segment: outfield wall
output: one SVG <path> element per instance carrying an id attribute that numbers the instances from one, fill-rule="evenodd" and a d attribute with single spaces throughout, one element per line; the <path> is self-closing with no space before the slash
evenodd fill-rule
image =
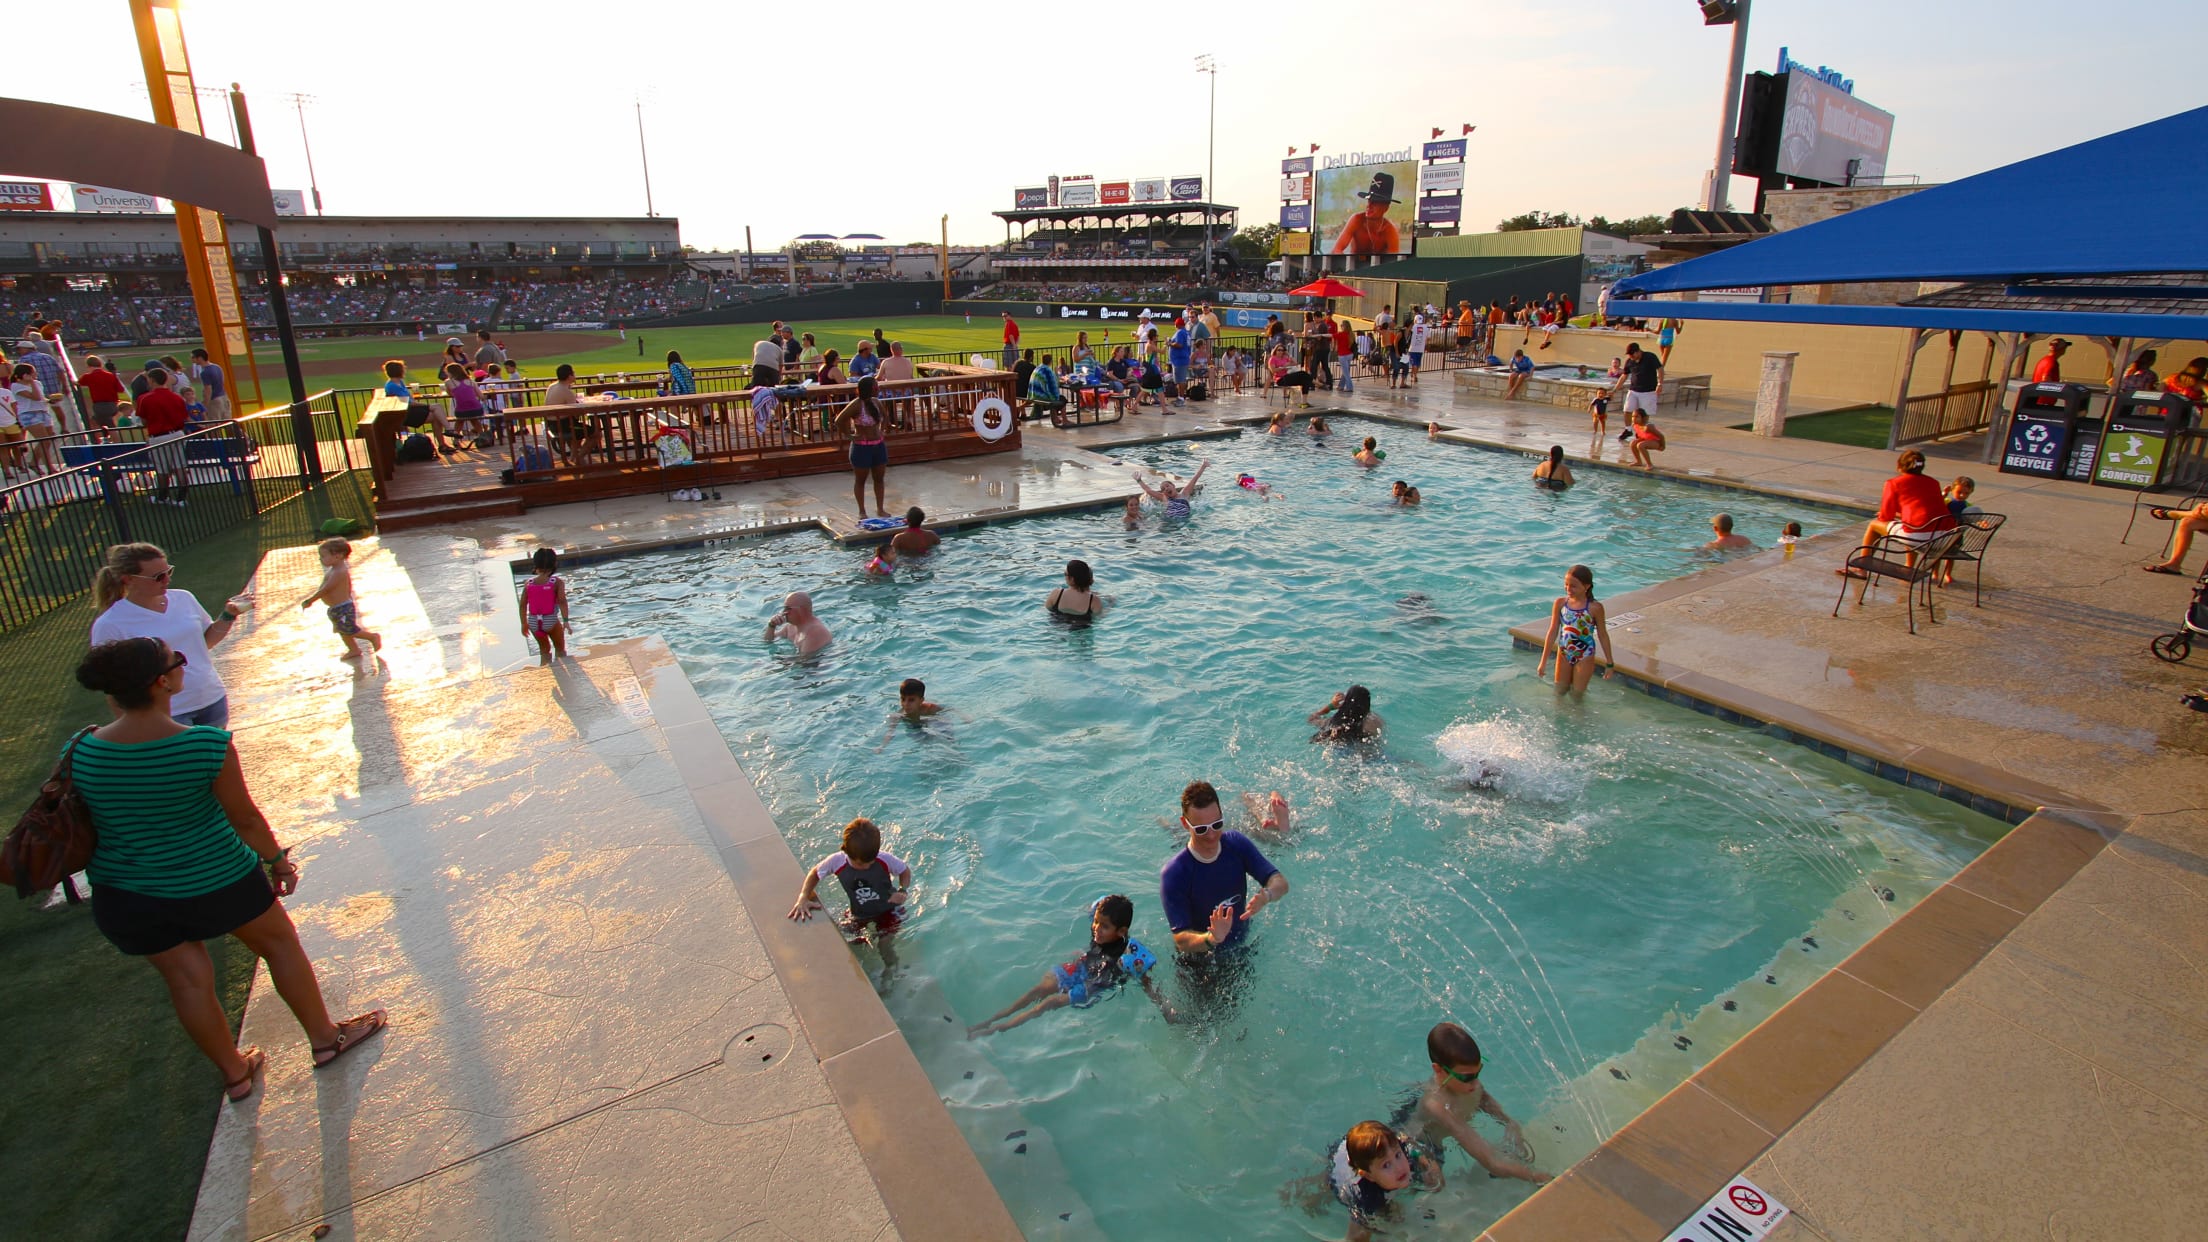
<path id="1" fill-rule="evenodd" d="M 647 321 L 630 321 L 630 327 L 681 327 L 764 322 L 776 319 L 810 320 L 900 316 L 946 313 L 940 280 L 872 283 L 749 301 Z M 966 282 L 966 293 L 979 286 L 973 282 Z"/>

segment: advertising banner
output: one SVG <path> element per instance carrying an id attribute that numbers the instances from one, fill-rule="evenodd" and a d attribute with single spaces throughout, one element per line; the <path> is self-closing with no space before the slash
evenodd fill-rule
<path id="1" fill-rule="evenodd" d="M 46 182 L 0 182 L 0 210 L 35 211 L 52 210 L 53 206 L 50 189 Z"/>
<path id="2" fill-rule="evenodd" d="M 1314 162 L 1310 156 L 1286 159 L 1282 162 L 1281 171 L 1284 176 L 1308 176 L 1312 174 Z"/>
<path id="3" fill-rule="evenodd" d="M 1426 142 L 1422 149 L 1422 158 L 1429 161 L 1438 160 L 1462 160 L 1467 154 L 1467 144 L 1465 139 L 1461 138 Z"/>
<path id="4" fill-rule="evenodd" d="M 1311 228 L 1312 212 L 1312 204 L 1305 202 L 1283 204 L 1280 212 L 1279 227 L 1285 230 L 1307 231 Z"/>
<path id="5" fill-rule="evenodd" d="M 281 216 L 300 216 L 306 214 L 304 193 L 294 189 L 273 189 L 272 199 L 276 213 Z"/>
<path id="6" fill-rule="evenodd" d="M 1203 198 L 1203 181 L 1201 177 L 1193 176 L 1173 177 L 1170 186 L 1170 196 L 1173 201 L 1199 202 Z"/>
<path id="7" fill-rule="evenodd" d="M 1412 247 L 1410 199 L 1414 197 L 1418 166 L 1416 160 L 1399 160 L 1326 169 L 1316 175 L 1314 187 L 1314 225 L 1320 253 L 1362 256 L 1409 253 Z"/>
<path id="8" fill-rule="evenodd" d="M 1420 172 L 1420 187 L 1421 191 L 1444 192 L 1460 192 L 1464 184 L 1464 163 L 1429 164 L 1422 166 Z"/>
<path id="9" fill-rule="evenodd" d="M 1039 186 L 1015 188 L 1015 209 L 1039 209 L 1049 206 L 1049 187 Z"/>
<path id="10" fill-rule="evenodd" d="M 1099 187 L 1099 203 L 1106 205 L 1124 205 L 1130 202 L 1130 184 L 1124 181 L 1102 183 Z"/>
<path id="11" fill-rule="evenodd" d="M 1309 199 L 1312 179 L 1306 175 L 1282 178 L 1280 185 L 1280 198 L 1284 201 L 1305 201 Z"/>
<path id="12" fill-rule="evenodd" d="M 161 207 L 155 196 L 85 184 L 74 184 L 71 189 L 76 212 L 99 212 L 145 214 L 160 213 Z"/>
<path id="13" fill-rule="evenodd" d="M 1058 200 L 1058 207 L 1092 207 L 1097 205 L 1097 183 L 1091 179 L 1061 179 Z"/>
<path id="14" fill-rule="evenodd" d="M 1850 161 L 1860 161 L 1855 172 L 1859 177 L 1878 177 L 1884 174 L 1891 137 L 1893 116 L 1801 71 L 1787 74 L 1786 102 L 1777 162 L 1780 174 L 1833 184 L 1847 184 Z"/>
<path id="15" fill-rule="evenodd" d="M 1461 196 L 1457 194 L 1424 196 L 1417 202 L 1417 219 L 1420 223 L 1435 224 L 1457 224 L 1461 218 Z"/>
<path id="16" fill-rule="evenodd" d="M 1282 232 L 1278 238 L 1278 249 L 1281 256 L 1308 255 L 1312 253 L 1312 234 L 1308 232 Z"/>
<path id="17" fill-rule="evenodd" d="M 1168 201 L 1168 179 L 1161 177 L 1134 178 L 1131 184 L 1132 201 L 1136 203 L 1156 203 Z"/>

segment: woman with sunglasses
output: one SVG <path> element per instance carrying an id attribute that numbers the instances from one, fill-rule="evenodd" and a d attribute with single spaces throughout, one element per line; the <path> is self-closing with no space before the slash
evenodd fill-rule
<path id="1" fill-rule="evenodd" d="M 237 1048 L 215 988 L 215 971 L 203 941 L 232 934 L 267 963 L 271 980 L 307 1035 L 315 1068 L 321 1069 L 382 1029 L 387 1017 L 381 1008 L 337 1024 L 327 1014 L 316 973 L 279 898 L 296 890 L 300 869 L 280 846 L 248 790 L 230 733 L 218 727 L 185 725 L 171 716 L 173 702 L 187 684 L 190 657 L 157 638 L 136 636 L 96 645 L 75 671 L 80 685 L 105 694 L 116 719 L 71 743 L 72 780 L 92 819 L 99 840 L 86 870 L 93 887 L 93 918 L 101 933 L 126 955 L 144 957 L 159 971 L 183 1029 L 221 1073 L 225 1097 L 234 1102 L 250 1097 L 267 1058 L 258 1048 Z"/>
<path id="2" fill-rule="evenodd" d="M 210 616 L 191 593 L 170 587 L 173 571 L 162 549 L 149 543 L 129 543 L 110 546 L 92 584 L 98 616 L 91 626 L 90 641 L 95 646 L 125 638 L 154 637 L 186 657 L 184 682 L 170 706 L 181 725 L 228 726 L 227 691 L 208 652 L 229 634 L 246 601 L 241 596 L 225 602 L 220 618 Z"/>

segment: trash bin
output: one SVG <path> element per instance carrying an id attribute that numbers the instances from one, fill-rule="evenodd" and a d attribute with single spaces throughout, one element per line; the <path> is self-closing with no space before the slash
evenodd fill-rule
<path id="1" fill-rule="evenodd" d="M 2160 485 L 2166 470 L 2166 452 L 2171 437 L 2184 426 L 2192 408 L 2189 399 L 2176 393 L 2142 391 L 2120 394 L 2111 406 L 2092 478 L 2095 485 L 2146 490 Z"/>
<path id="2" fill-rule="evenodd" d="M 2029 474 L 2049 478 L 2062 477 L 2075 445 L 2078 421 L 2089 390 L 2078 384 L 2044 383 L 2026 385 L 2018 390 L 1999 469 L 2007 473 Z"/>

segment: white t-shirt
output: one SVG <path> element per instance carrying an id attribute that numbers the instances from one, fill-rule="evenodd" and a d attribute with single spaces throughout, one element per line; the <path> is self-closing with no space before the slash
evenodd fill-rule
<path id="1" fill-rule="evenodd" d="M 166 592 L 166 611 L 155 612 L 124 599 L 118 600 L 96 618 L 89 633 L 91 645 L 127 638 L 146 637 L 159 638 L 186 658 L 182 688 L 171 701 L 170 714 L 180 716 L 211 705 L 225 698 L 227 694 L 204 640 L 204 632 L 214 621 L 190 592 L 172 588 Z"/>
<path id="2" fill-rule="evenodd" d="M 1426 321 L 1422 318 L 1415 321 L 1410 331 L 1410 352 L 1414 354 L 1421 354 L 1425 351 L 1429 330 Z"/>

